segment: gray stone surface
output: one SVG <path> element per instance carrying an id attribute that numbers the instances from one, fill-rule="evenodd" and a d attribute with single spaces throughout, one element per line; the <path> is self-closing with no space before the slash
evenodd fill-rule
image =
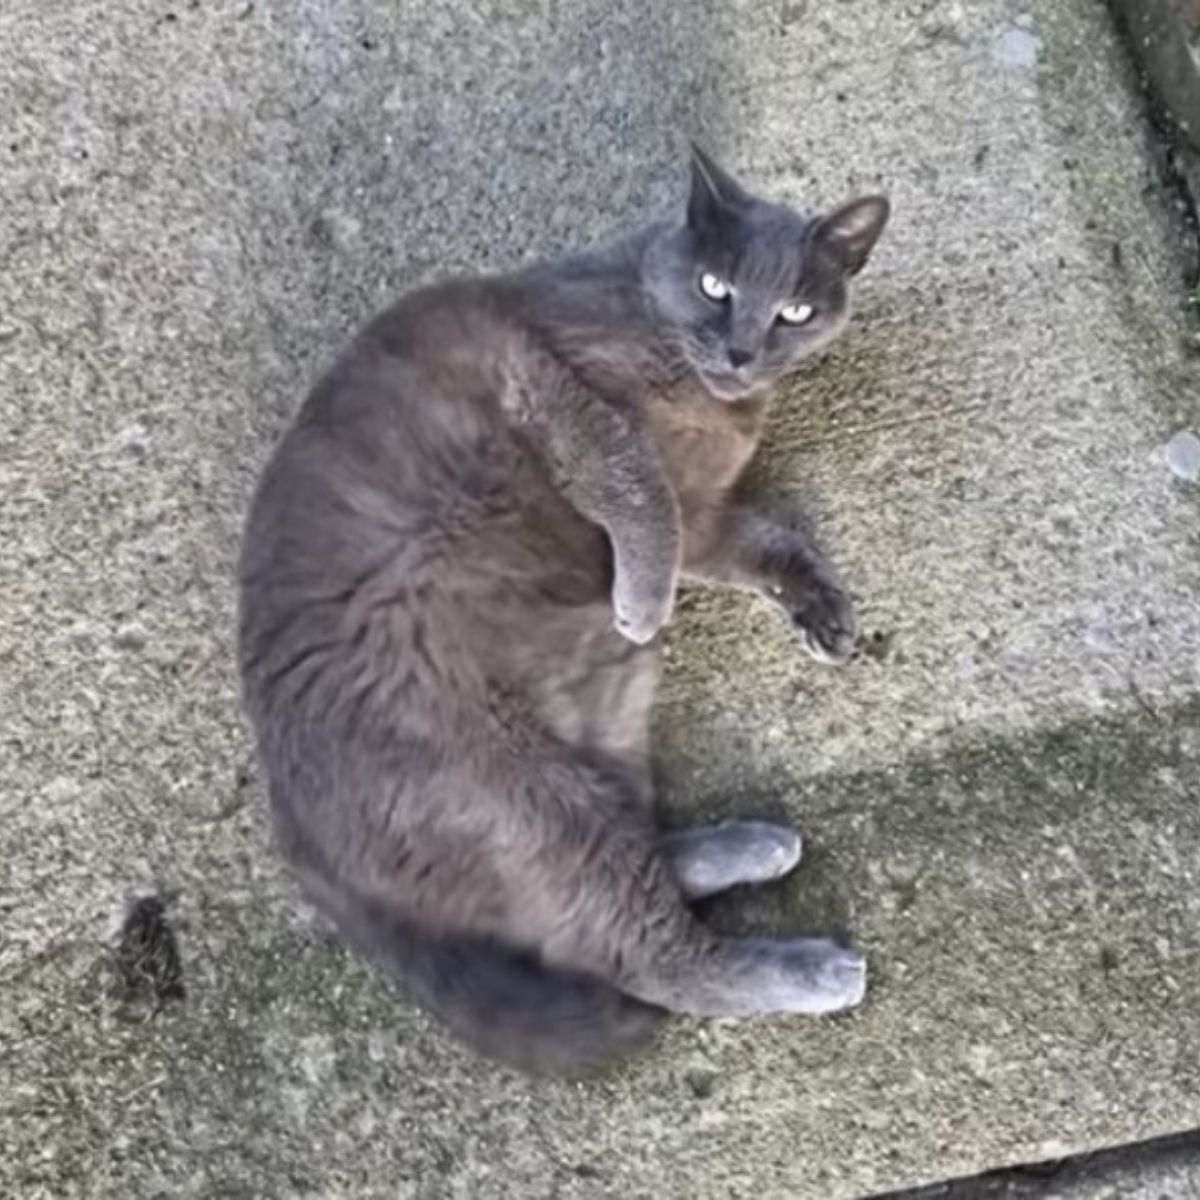
<path id="1" fill-rule="evenodd" d="M 27 1196 L 794 1197 L 836 1200 L 1200 1124 L 1200 890 L 1197 492 L 1169 472 L 1160 448 L 1177 429 L 1199 427 L 1195 366 L 1186 360 L 1170 230 L 1143 153 L 1143 128 L 1106 15 L 1092 0 L 728 3 L 348 2 L 9 0 L 0 11 L 0 269 L 0 773 L 0 1193 Z M 354 326 L 396 289 L 441 271 L 506 264 L 604 232 L 672 195 L 684 133 L 701 133 L 736 169 L 783 196 L 821 203 L 882 183 L 896 198 L 896 222 L 864 286 L 856 330 L 782 399 L 762 477 L 809 500 L 861 603 L 870 653 L 842 673 L 821 672 L 799 657 L 769 614 L 736 597 L 690 594 L 672 636 L 659 743 L 672 813 L 784 812 L 807 832 L 810 860 L 793 883 L 716 910 L 714 919 L 764 927 L 853 929 L 876 969 L 869 1006 L 849 1019 L 675 1026 L 658 1052 L 607 1081 L 536 1086 L 473 1062 L 305 922 L 269 850 L 231 676 L 232 554 L 253 473 L 313 374 Z M 187 998 L 154 1006 L 123 987 L 105 932 L 135 887 L 172 888 Z"/>

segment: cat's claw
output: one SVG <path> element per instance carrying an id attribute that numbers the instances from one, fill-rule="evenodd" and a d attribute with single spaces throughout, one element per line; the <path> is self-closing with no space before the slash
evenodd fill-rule
<path id="1" fill-rule="evenodd" d="M 803 597 L 790 602 L 785 594 L 777 598 L 787 611 L 807 651 L 818 661 L 831 664 L 840 664 L 849 659 L 855 646 L 857 630 L 852 605 L 843 592 L 834 585 L 822 584 L 808 590 Z"/>

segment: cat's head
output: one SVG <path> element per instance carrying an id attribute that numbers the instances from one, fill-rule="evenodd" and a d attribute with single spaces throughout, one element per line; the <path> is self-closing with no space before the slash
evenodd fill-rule
<path id="1" fill-rule="evenodd" d="M 849 279 L 863 268 L 888 218 L 890 205 L 883 196 L 867 196 L 850 201 L 825 216 L 805 216 L 792 209 L 753 196 L 698 148 L 693 146 L 691 188 L 684 219 L 653 246 L 646 259 L 644 283 L 667 334 L 713 396 L 734 401 L 767 388 L 806 357 L 831 342 L 848 320 Z"/>

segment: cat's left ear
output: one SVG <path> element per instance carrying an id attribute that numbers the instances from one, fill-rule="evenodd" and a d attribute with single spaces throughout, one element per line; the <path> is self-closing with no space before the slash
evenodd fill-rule
<path id="1" fill-rule="evenodd" d="M 827 248 L 833 252 L 841 262 L 849 275 L 857 274 L 865 265 L 890 216 L 890 203 L 885 196 L 876 195 L 857 198 L 843 205 L 819 220 L 811 235 L 813 245 Z"/>
<path id="2" fill-rule="evenodd" d="M 736 180 L 719 166 L 700 146 L 693 142 L 691 146 L 691 183 L 687 211 L 689 225 L 697 231 L 721 226 L 736 209 L 748 203 L 749 195 Z"/>

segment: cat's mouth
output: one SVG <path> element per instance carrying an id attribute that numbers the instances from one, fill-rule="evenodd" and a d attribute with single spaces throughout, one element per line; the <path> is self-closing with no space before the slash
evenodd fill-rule
<path id="1" fill-rule="evenodd" d="M 701 370 L 697 372 L 701 381 L 708 392 L 717 399 L 731 402 L 746 399 L 765 390 L 769 385 L 769 381 L 759 379 L 747 380 L 734 373 L 713 372 Z"/>

